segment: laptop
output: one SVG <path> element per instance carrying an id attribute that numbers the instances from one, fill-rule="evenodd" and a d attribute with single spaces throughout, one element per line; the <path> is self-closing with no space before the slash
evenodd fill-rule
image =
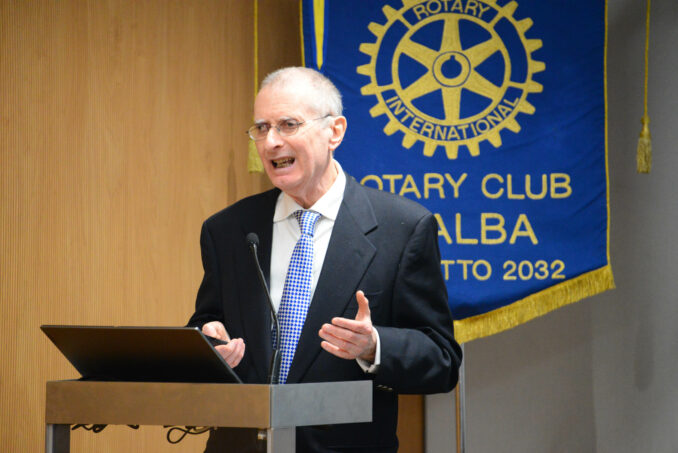
<path id="1" fill-rule="evenodd" d="M 150 327 L 43 325 L 41 329 L 82 376 L 82 380 L 116 381 L 173 382 L 220 383 L 242 383 L 239 377 L 214 348 L 209 340 L 197 327 Z"/>

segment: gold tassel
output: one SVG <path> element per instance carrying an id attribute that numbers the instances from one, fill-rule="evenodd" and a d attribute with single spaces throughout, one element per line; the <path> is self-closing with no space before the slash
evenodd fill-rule
<path id="1" fill-rule="evenodd" d="M 638 142 L 637 151 L 637 173 L 650 173 L 652 162 L 652 155 L 651 136 L 649 127 L 650 119 L 648 113 L 648 97 L 647 93 L 648 89 L 648 67 L 649 45 L 650 17 L 650 6 L 651 0 L 647 0 L 646 5 L 646 29 L 645 52 L 644 97 L 644 114 L 641 120 L 642 126 Z"/>
<path id="2" fill-rule="evenodd" d="M 255 98 L 258 91 L 258 0 L 254 0 L 254 88 Z M 264 169 L 253 140 L 249 140 L 248 145 L 248 153 L 247 168 L 249 173 L 263 173 Z"/>
<path id="3" fill-rule="evenodd" d="M 257 151 L 256 146 L 253 140 L 249 140 L 248 147 L 248 157 L 247 168 L 250 173 L 263 173 L 263 165 Z"/>
<path id="4" fill-rule="evenodd" d="M 650 173 L 652 164 L 652 151 L 651 136 L 649 126 L 650 120 L 648 116 L 643 116 L 641 120 L 642 126 L 638 142 L 637 153 L 637 173 Z"/>

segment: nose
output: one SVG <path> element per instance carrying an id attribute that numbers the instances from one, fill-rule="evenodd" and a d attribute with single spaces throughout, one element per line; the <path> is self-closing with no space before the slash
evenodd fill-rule
<path id="1" fill-rule="evenodd" d="M 264 140 L 267 148 L 275 148 L 279 146 L 282 146 L 283 142 L 281 135 L 276 127 L 271 127 L 268 132 Z"/>

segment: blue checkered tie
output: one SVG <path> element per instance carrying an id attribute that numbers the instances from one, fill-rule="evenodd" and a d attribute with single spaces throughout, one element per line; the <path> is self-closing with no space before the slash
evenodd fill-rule
<path id="1" fill-rule="evenodd" d="M 285 281 L 280 305 L 278 313 L 281 335 L 281 366 L 279 378 L 279 383 L 284 384 L 286 380 L 304 323 L 311 300 L 311 289 L 313 266 L 313 238 L 315 225 L 320 216 L 318 212 L 297 210 L 293 213 L 300 225 L 301 235 L 293 250 Z M 275 332 L 273 338 L 274 348 L 276 344 Z"/>

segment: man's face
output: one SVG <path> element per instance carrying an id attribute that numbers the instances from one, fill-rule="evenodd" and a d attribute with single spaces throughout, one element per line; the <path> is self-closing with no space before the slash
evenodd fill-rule
<path id="1" fill-rule="evenodd" d="M 332 162 L 332 152 L 339 144 L 343 136 L 343 127 L 339 126 L 339 137 L 337 134 L 336 119 L 330 118 L 323 120 L 311 121 L 326 114 L 328 112 L 317 112 L 310 108 L 312 93 L 301 83 L 291 83 L 282 88 L 274 84 L 262 89 L 255 100 L 254 115 L 255 123 L 267 123 L 274 126 L 285 120 L 294 120 L 304 123 L 294 135 L 281 136 L 275 128 L 271 128 L 266 138 L 255 142 L 260 157 L 269 178 L 274 185 L 289 195 L 303 207 L 308 208 L 313 204 L 330 188 L 336 177 L 336 169 Z M 345 119 L 340 116 L 340 121 L 345 127 Z"/>

